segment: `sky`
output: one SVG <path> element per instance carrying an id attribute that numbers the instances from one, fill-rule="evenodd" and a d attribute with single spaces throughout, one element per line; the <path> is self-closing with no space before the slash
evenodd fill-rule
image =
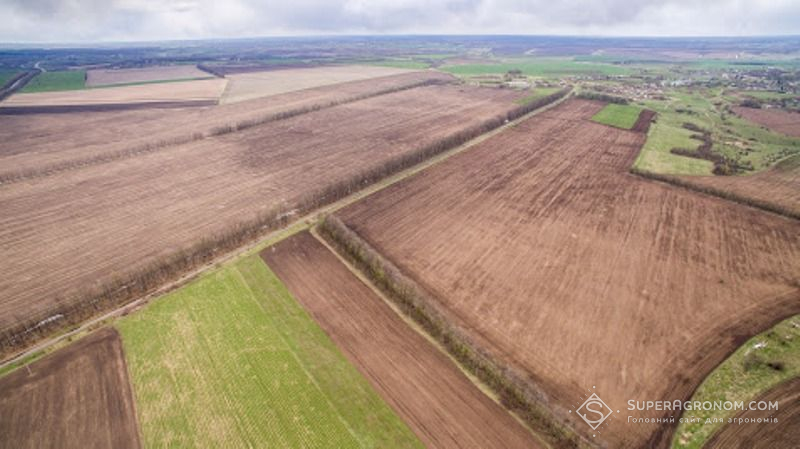
<path id="1" fill-rule="evenodd" d="M 497 34 L 599 36 L 723 36 L 800 35 L 800 0 L 472 0 L 166 0 L 0 0 L 3 22 L 0 32 L 0 42 L 100 42 L 308 35 L 385 34 Z"/>

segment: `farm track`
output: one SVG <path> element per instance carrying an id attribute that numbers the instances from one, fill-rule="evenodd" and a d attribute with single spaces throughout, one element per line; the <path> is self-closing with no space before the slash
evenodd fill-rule
<path id="1" fill-rule="evenodd" d="M 25 119 L 11 115 L 0 122 L 0 130 L 7 129 L 10 138 L 0 143 L 0 161 L 14 170 L 0 171 L 0 186 L 16 182 L 48 176 L 58 173 L 168 149 L 180 145 L 265 124 L 271 122 L 352 102 L 439 82 L 449 82 L 452 78 L 439 74 L 418 72 L 412 74 L 387 77 L 367 82 L 356 82 L 285 94 L 235 105 L 193 109 L 161 110 L 154 103 L 89 106 L 98 110 L 78 112 L 87 106 L 55 106 L 20 108 L 0 108 L 0 115 L 5 113 L 21 115 L 34 110 L 50 110 L 48 114 L 32 114 Z M 120 106 L 122 110 L 110 112 Z"/>
<path id="2" fill-rule="evenodd" d="M 492 448 L 529 448 L 542 447 L 533 435 L 500 406 L 484 394 L 453 364 L 449 358 L 408 325 L 377 294 L 364 284 L 330 251 L 308 232 L 302 232 L 264 250 L 260 255 L 297 299 L 380 394 L 409 425 L 429 448 L 454 448 L 469 447 Z"/>
<path id="3" fill-rule="evenodd" d="M 625 171 L 644 141 L 644 134 L 610 128 L 588 121 L 603 104 L 572 100 L 490 138 L 465 153 L 381 191 L 340 211 L 336 216 L 416 283 L 433 305 L 498 361 L 525 375 L 535 390 L 544 390 L 546 405 L 590 440 L 586 425 L 567 412 L 587 386 L 596 385 L 598 394 L 612 407 L 622 409 L 628 398 L 687 399 L 706 375 L 747 337 L 800 310 L 797 274 L 800 270 L 800 223 L 732 203 L 630 176 Z M 668 425 L 624 423 L 622 418 L 606 422 L 599 443 L 617 447 L 667 447 L 672 428 Z M 665 412 L 634 417 L 663 417 Z"/>
<path id="4" fill-rule="evenodd" d="M 140 444 L 132 393 L 120 338 L 114 328 L 104 328 L 77 342 L 0 379 L 0 448 L 27 449 L 109 447 L 124 449 L 138 449 Z"/>
<path id="5" fill-rule="evenodd" d="M 753 400 L 757 401 L 778 402 L 778 412 L 762 411 L 743 411 L 737 414 L 733 419 L 745 419 L 772 418 L 778 421 L 774 423 L 731 423 L 724 427 L 711 438 L 704 448 L 709 449 L 794 449 L 800 446 L 800 377 L 786 381 Z"/>

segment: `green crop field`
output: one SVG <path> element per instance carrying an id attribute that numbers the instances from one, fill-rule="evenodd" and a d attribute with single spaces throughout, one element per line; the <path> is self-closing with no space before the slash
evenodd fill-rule
<path id="1" fill-rule="evenodd" d="M 500 61 L 496 63 L 453 65 L 442 67 L 442 70 L 460 76 L 470 76 L 506 73 L 511 70 L 520 70 L 524 75 L 548 78 L 557 78 L 562 76 L 577 75 L 623 75 L 631 72 L 628 68 L 610 64 L 581 62 L 563 58 L 539 58 L 537 59 L 525 59 Z"/>
<path id="2" fill-rule="evenodd" d="M 121 320 L 117 325 L 122 335 L 133 386 L 144 447 L 271 447 L 304 448 L 334 447 L 341 448 L 422 447 L 417 438 L 381 399 L 256 254 L 232 264 L 215 270 L 186 286 L 155 301 L 142 310 Z"/>
<path id="3" fill-rule="evenodd" d="M 642 109 L 639 107 L 629 105 L 613 104 L 608 104 L 601 110 L 592 117 L 592 120 L 599 123 L 625 129 L 631 129 L 637 121 Z"/>
<path id="4" fill-rule="evenodd" d="M 21 72 L 20 71 L 11 69 L 13 70 L 0 70 L 0 87 L 3 87 L 7 83 L 16 75 Z"/>
<path id="5" fill-rule="evenodd" d="M 430 64 L 425 62 L 412 60 L 392 60 L 388 59 L 386 60 L 377 61 L 371 62 L 367 62 L 367 66 L 368 65 L 397 68 L 406 69 L 416 69 L 420 70 L 429 68 Z"/>
<path id="6" fill-rule="evenodd" d="M 750 339 L 709 375 L 694 394 L 691 401 L 742 401 L 746 404 L 768 390 L 789 379 L 800 376 L 800 316 L 795 316 L 780 323 L 771 329 Z M 700 422 L 679 424 L 672 445 L 672 449 L 700 449 L 713 434 L 722 427 L 720 423 L 706 423 L 706 419 L 722 418 L 725 420 L 735 414 L 736 410 L 692 410 L 692 415 L 701 418 Z M 777 365 L 779 362 L 784 369 L 774 369 L 769 364 Z"/>
<path id="7" fill-rule="evenodd" d="M 525 105 L 535 100 L 545 97 L 554 93 L 561 89 L 557 87 L 537 87 L 528 95 L 524 97 L 517 100 L 516 101 L 517 104 Z"/>
<path id="8" fill-rule="evenodd" d="M 33 78 L 20 92 L 23 93 L 46 92 L 85 89 L 85 82 L 86 72 L 82 70 L 74 71 L 57 71 L 41 73 Z"/>

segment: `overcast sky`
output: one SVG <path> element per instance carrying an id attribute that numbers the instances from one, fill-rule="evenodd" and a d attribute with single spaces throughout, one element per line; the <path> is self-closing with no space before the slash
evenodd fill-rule
<path id="1" fill-rule="evenodd" d="M 489 34 L 649 36 L 727 36 L 800 34 L 800 0 L 405 0 L 10 0 L 0 0 L 3 18 L 0 33 L 0 42 L 69 42 L 124 41 L 298 35 L 361 34 Z"/>

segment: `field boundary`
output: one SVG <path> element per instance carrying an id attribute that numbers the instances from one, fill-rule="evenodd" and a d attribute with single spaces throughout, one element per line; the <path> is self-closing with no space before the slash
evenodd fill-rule
<path id="1" fill-rule="evenodd" d="M 447 316 L 419 286 L 335 216 L 328 215 L 319 226 L 320 235 L 367 278 L 405 314 L 447 350 L 450 355 L 468 372 L 472 374 L 495 393 L 504 407 L 517 416 L 554 448 L 594 447 L 568 425 L 554 415 L 546 405 L 547 399 L 546 394 L 524 379 L 522 375 L 511 368 L 498 362 L 483 348 L 470 339 L 465 332 L 449 320 Z"/>
<path id="2" fill-rule="evenodd" d="M 127 305 L 166 291 L 164 286 L 173 288 L 203 271 L 202 267 L 238 254 L 242 247 L 260 240 L 267 234 L 290 225 L 298 217 L 310 218 L 321 209 L 347 198 L 354 201 L 362 196 L 358 192 L 371 191 L 370 187 L 383 179 L 399 175 L 375 188 L 377 190 L 406 177 L 427 166 L 412 168 L 426 161 L 432 163 L 466 148 L 497 132 L 532 114 L 553 106 L 568 98 L 571 88 L 566 88 L 554 94 L 495 117 L 434 142 L 415 151 L 396 157 L 377 167 L 363 171 L 302 198 L 294 204 L 276 207 L 252 220 L 238 223 L 225 231 L 208 237 L 187 248 L 180 250 L 137 271 L 119 277 L 106 285 L 72 295 L 71 301 L 0 332 L 0 367 L 15 362 L 37 350 L 42 350 L 65 336 L 73 334 L 86 326 L 84 322 L 95 323 L 101 319 L 91 319 L 101 314 L 104 320 L 124 310 L 128 310 Z M 51 341 L 30 349 L 34 344 L 54 336 Z M 349 202 L 343 201 L 341 207 Z"/>
<path id="3" fill-rule="evenodd" d="M 628 171 L 632 175 L 649 180 L 666 183 L 676 187 L 683 188 L 698 193 L 712 196 L 739 204 L 745 206 L 776 214 L 791 219 L 800 220 L 800 213 L 789 208 L 765 201 L 738 194 L 734 192 L 707 186 L 698 185 L 690 181 L 666 174 L 655 173 L 635 167 L 631 167 Z"/>
<path id="4" fill-rule="evenodd" d="M 25 86 L 33 78 L 41 72 L 38 70 L 31 70 L 29 71 L 24 71 L 15 76 L 0 88 L 0 102 Z"/>
<path id="5" fill-rule="evenodd" d="M 345 98 L 340 100 L 306 106 L 283 111 L 248 120 L 216 126 L 205 132 L 197 132 L 192 134 L 154 142 L 150 142 L 127 148 L 111 153 L 75 159 L 32 169 L 0 173 L 0 186 L 35 179 L 46 177 L 63 172 L 116 161 L 164 150 L 171 147 L 195 142 L 209 138 L 233 133 L 265 124 L 288 119 L 301 115 L 397 92 L 433 85 L 448 84 L 449 82 L 437 79 L 429 79 Z M 14 109 L 23 109 L 23 107 L 0 107 L 0 116 Z M 216 100 L 210 100 L 204 104 L 195 106 L 212 106 L 217 104 Z M 55 106 L 31 107 L 32 108 L 50 111 Z M 124 109 L 139 109 L 139 105 L 129 104 Z M 143 103 L 142 108 L 153 108 L 152 103 Z M 65 106 L 64 112 L 74 112 L 66 109 L 73 109 L 77 106 Z M 102 108 L 113 105 L 101 105 Z M 23 110 L 20 114 L 26 114 Z"/>

